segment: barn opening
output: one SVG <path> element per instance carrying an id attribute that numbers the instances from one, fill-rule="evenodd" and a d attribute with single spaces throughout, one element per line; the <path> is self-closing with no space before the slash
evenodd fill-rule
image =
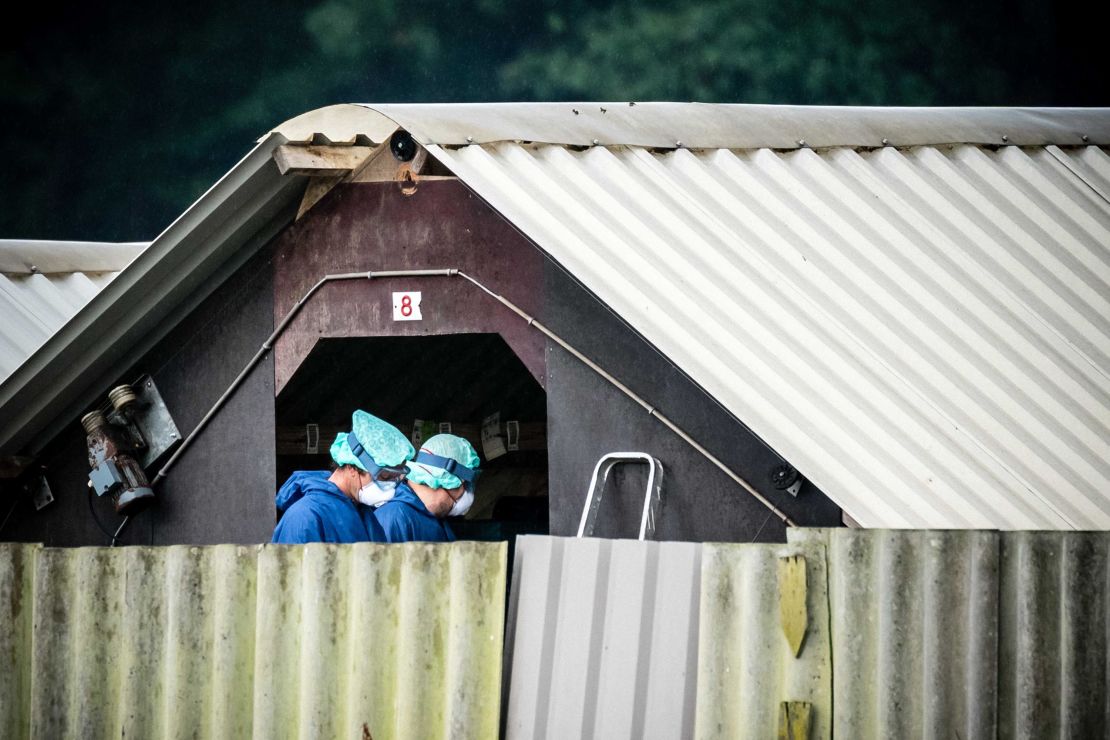
<path id="1" fill-rule="evenodd" d="M 351 411 L 361 408 L 393 424 L 419 445 L 419 441 L 443 430 L 467 438 L 480 454 L 482 471 L 474 505 L 465 517 L 449 520 L 458 539 L 513 540 L 517 534 L 548 533 L 548 472 L 546 392 L 498 333 L 394 337 L 332 338 L 320 339 L 276 398 L 276 446 L 277 482 L 284 481 L 293 471 L 328 468 L 330 444 L 339 432 L 349 431 Z"/>

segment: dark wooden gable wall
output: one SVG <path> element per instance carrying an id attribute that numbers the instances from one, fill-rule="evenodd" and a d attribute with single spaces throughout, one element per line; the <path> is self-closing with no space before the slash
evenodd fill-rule
<path id="1" fill-rule="evenodd" d="M 212 295 L 122 379 L 152 373 L 183 433 L 190 431 L 293 304 L 325 273 L 454 267 L 467 272 L 541 320 L 661 410 L 803 524 L 827 526 L 839 524 L 839 509 L 809 484 L 797 500 L 772 489 L 766 476 L 778 457 L 519 232 L 458 181 L 438 180 L 423 183 L 408 197 L 393 183 L 343 184 L 282 233 Z M 123 541 L 146 544 L 260 542 L 268 540 L 273 525 L 275 398 L 320 338 L 499 333 L 547 392 L 549 485 L 552 534 L 574 534 L 594 462 L 604 452 L 632 450 L 650 453 L 664 462 L 665 482 L 658 534 L 663 539 L 741 541 L 783 539 L 783 526 L 767 510 L 632 401 L 509 311 L 461 278 L 434 277 L 351 281 L 327 286 L 318 293 L 161 487 L 158 507 L 135 518 Z M 40 512 L 21 508 L 1 538 L 68 545 L 104 544 L 105 538 L 91 521 L 86 501 L 84 435 L 75 419 L 44 458 L 57 501 Z M 638 526 L 643 475 L 631 468 L 619 474 L 602 510 L 598 535 L 633 536 Z M 392 291 L 422 291 L 423 322 L 394 322 L 392 315 Z M 118 522 L 104 501 L 96 505 L 106 524 Z"/>
<path id="2" fill-rule="evenodd" d="M 778 457 L 526 238 L 458 181 L 436 181 L 421 184 L 415 195 L 405 197 L 393 183 L 343 185 L 280 238 L 275 265 L 275 319 L 279 319 L 323 274 L 372 270 L 454 268 L 465 270 L 551 327 L 671 417 L 801 523 L 828 526 L 839 525 L 839 509 L 810 485 L 797 500 L 770 487 L 768 476 Z M 457 278 L 398 278 L 350 282 L 325 287 L 277 344 L 277 389 L 281 389 L 319 338 L 486 332 L 499 332 L 546 389 L 551 526 L 553 535 L 575 533 L 593 465 L 602 453 L 629 450 L 649 452 L 663 461 L 666 479 L 658 535 L 671 540 L 782 540 L 783 524 L 763 506 L 612 386 L 473 286 Z M 634 535 L 640 514 L 642 473 L 631 468 L 620 474 L 601 514 L 598 533 L 609 536 Z M 392 291 L 422 291 L 424 322 L 394 322 L 392 315 Z"/>

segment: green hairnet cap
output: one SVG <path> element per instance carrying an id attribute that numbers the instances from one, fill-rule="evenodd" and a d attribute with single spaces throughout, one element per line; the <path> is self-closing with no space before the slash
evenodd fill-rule
<path id="1" fill-rule="evenodd" d="M 421 449 L 439 456 L 449 458 L 471 469 L 477 469 L 481 460 L 472 445 L 464 438 L 450 434 L 439 434 L 430 438 L 423 444 Z M 436 466 L 410 461 L 405 464 L 409 471 L 407 475 L 408 479 L 434 488 L 453 489 L 463 484 L 462 479 Z"/>
<path id="2" fill-rule="evenodd" d="M 398 466 L 414 456 L 415 450 L 405 435 L 392 425 L 362 410 L 356 410 L 352 416 L 352 430 L 359 441 L 378 466 Z M 344 432 L 337 436 L 330 449 L 332 459 L 338 465 L 353 465 L 362 470 L 368 472 L 365 467 L 353 453 L 348 442 L 348 434 Z"/>

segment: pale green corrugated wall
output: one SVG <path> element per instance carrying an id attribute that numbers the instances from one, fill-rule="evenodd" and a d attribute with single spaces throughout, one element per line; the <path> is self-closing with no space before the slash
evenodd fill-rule
<path id="1" fill-rule="evenodd" d="M 819 543 L 802 543 L 779 546 L 754 544 L 705 544 L 702 555 L 697 701 L 695 733 L 698 738 L 772 738 L 778 735 L 781 702 L 806 702 L 812 706 L 812 722 L 809 737 L 815 740 L 831 737 L 832 661 L 825 551 Z M 783 558 L 804 557 L 806 578 L 805 605 L 807 624 L 800 653 L 795 657 L 783 633 L 780 605 L 779 563 Z"/>
<path id="2" fill-rule="evenodd" d="M 37 545 L 20 545 L 0 544 L 0 737 L 7 738 L 25 737 L 29 731 L 30 663 L 32 611 L 32 582 L 35 553 L 42 548 Z"/>
<path id="3" fill-rule="evenodd" d="M 1110 738 L 1110 532 L 1021 532 L 845 529 L 823 530 L 789 529 L 790 545 L 824 544 L 827 551 L 829 614 L 833 661 L 833 736 L 840 738 Z"/>
<path id="4" fill-rule="evenodd" d="M 14 669 L 0 676 L 0 726 L 4 737 L 235 737 L 282 738 L 493 737 L 497 735 L 506 567 L 505 544 L 413 545 L 214 546 L 206 547 L 45 549 L 35 546 L 5 546 L 0 555 L 0 596 L 14 630 L 4 632 L 0 644 Z"/>

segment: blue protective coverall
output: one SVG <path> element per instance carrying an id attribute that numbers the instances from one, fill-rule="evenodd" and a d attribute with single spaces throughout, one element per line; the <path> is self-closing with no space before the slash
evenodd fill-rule
<path id="1" fill-rule="evenodd" d="M 391 543 L 416 541 L 439 542 L 452 542 L 456 538 L 447 522 L 431 514 L 420 499 L 406 483 L 398 483 L 393 499 L 375 509 L 374 514 L 383 531 L 386 541 Z"/>
<path id="2" fill-rule="evenodd" d="M 387 541 L 370 509 L 353 501 L 329 480 L 330 471 L 296 471 L 280 488 L 274 501 L 282 515 L 273 533 L 272 543 L 299 544 L 313 542 L 347 543 L 368 541 L 383 542 Z"/>

